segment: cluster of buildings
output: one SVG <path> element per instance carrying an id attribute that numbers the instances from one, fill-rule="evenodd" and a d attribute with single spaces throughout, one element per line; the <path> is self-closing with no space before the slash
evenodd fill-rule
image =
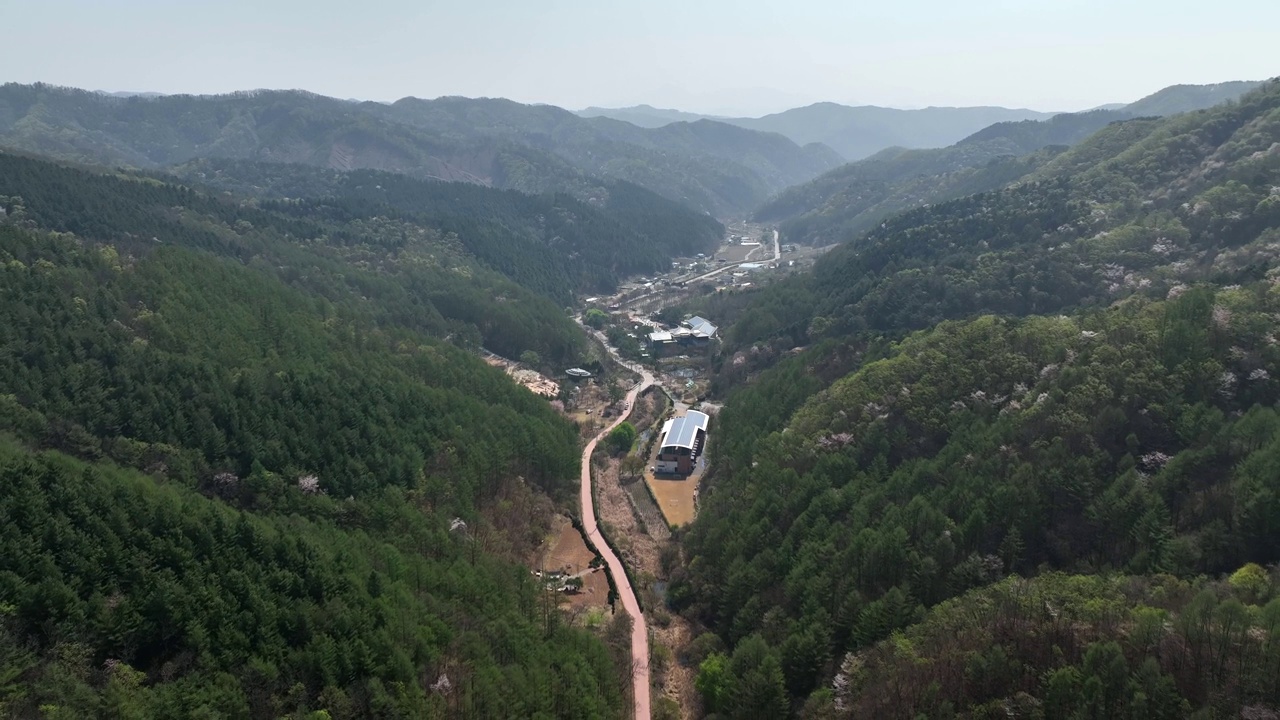
<path id="1" fill-rule="evenodd" d="M 709 344 L 715 337 L 718 330 L 717 326 L 705 319 L 698 316 L 694 316 L 683 322 L 677 327 L 671 330 L 656 330 L 650 333 L 649 338 L 650 345 L 658 352 L 670 347 L 679 346 L 703 346 Z"/>

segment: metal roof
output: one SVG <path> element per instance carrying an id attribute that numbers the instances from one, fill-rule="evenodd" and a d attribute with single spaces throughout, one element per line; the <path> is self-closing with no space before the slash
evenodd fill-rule
<path id="1" fill-rule="evenodd" d="M 693 316 L 684 322 L 695 334 L 707 337 L 713 337 L 717 331 L 718 327 L 707 320 L 699 316 Z"/>
<path id="2" fill-rule="evenodd" d="M 672 333 L 665 331 L 656 331 L 649 334 L 650 341 L 655 343 L 668 342 L 672 341 L 673 338 Z"/>
<path id="3" fill-rule="evenodd" d="M 692 448 L 699 430 L 706 431 L 708 416 L 704 413 L 690 410 L 686 415 L 668 420 L 664 425 L 662 447 L 679 447 Z"/>

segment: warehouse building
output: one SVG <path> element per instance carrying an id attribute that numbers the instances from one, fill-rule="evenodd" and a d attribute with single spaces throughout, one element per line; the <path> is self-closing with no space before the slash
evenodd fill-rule
<path id="1" fill-rule="evenodd" d="M 708 416 L 702 412 L 690 410 L 683 416 L 667 420 L 662 429 L 660 449 L 654 471 L 660 474 L 688 476 L 693 473 L 705 444 L 707 430 Z"/>

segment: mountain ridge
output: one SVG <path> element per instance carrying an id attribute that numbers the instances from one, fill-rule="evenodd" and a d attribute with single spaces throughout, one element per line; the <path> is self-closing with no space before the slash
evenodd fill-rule
<path id="1" fill-rule="evenodd" d="M 375 169 L 448 180 L 474 182 L 530 192 L 560 191 L 588 196 L 597 176 L 628 181 L 704 212 L 722 216 L 742 214 L 774 192 L 839 164 L 838 155 L 816 148 L 804 148 L 778 135 L 748 134 L 740 128 L 716 123 L 689 131 L 666 129 L 647 131 L 628 124 L 583 119 L 554 106 L 525 105 L 502 99 L 402 99 L 394 103 L 350 102 L 299 90 L 255 90 L 212 96 L 176 95 L 118 98 L 75 89 L 10 83 L 0 87 L 0 144 L 68 160 L 152 169 L 204 157 L 299 163 L 339 169 Z"/>

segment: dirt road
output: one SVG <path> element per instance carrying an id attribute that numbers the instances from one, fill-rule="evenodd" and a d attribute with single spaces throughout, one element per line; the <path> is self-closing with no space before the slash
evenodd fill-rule
<path id="1" fill-rule="evenodd" d="M 641 375 L 642 379 L 626 396 L 626 411 L 594 437 L 586 446 L 582 455 L 580 495 L 583 525 L 587 535 L 603 557 L 615 582 L 624 609 L 632 618 L 632 636 L 631 645 L 634 697 L 634 715 L 637 720 L 650 720 L 650 683 L 648 633 L 646 623 L 631 585 L 618 555 L 599 532 L 592 494 L 591 457 L 599 441 L 609 432 L 629 417 L 639 394 L 653 383 L 654 377 L 646 370 L 614 356 L 619 362 Z"/>

